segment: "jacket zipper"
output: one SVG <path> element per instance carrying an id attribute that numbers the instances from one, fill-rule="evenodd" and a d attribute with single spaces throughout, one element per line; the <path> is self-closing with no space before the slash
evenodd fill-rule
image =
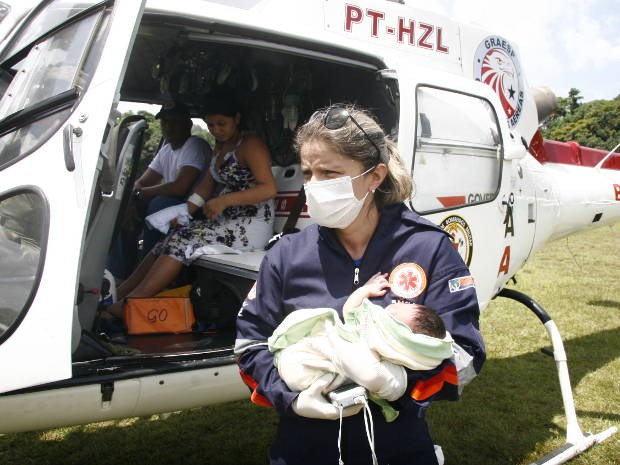
<path id="1" fill-rule="evenodd" d="M 358 288 L 359 286 L 359 274 L 360 270 L 359 267 L 355 267 L 354 271 L 354 275 L 353 282 L 354 288 Z"/>

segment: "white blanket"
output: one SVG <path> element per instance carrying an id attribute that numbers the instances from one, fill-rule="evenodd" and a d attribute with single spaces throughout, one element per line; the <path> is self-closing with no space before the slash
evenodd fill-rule
<path id="1" fill-rule="evenodd" d="M 187 225 L 192 217 L 188 212 L 188 208 L 186 202 L 181 204 L 172 206 L 158 211 L 146 217 L 145 221 L 148 227 L 152 229 L 156 229 L 166 235 L 169 231 L 171 221 L 176 220 L 179 225 Z"/>

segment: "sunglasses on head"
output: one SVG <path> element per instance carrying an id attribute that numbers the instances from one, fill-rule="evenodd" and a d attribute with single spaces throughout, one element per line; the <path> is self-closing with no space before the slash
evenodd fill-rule
<path id="1" fill-rule="evenodd" d="M 323 119 L 323 123 L 326 128 L 332 130 L 338 129 L 344 126 L 349 118 L 363 134 L 366 139 L 370 142 L 377 152 L 377 156 L 381 161 L 381 152 L 379 148 L 376 144 L 350 113 L 346 108 L 338 107 L 334 107 L 325 112 Z M 317 116 L 324 110 L 320 110 L 314 114 Z"/>

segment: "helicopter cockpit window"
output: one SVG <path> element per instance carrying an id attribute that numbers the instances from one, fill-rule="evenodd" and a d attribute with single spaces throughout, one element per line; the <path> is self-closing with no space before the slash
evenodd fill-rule
<path id="1" fill-rule="evenodd" d="M 7 4 L 3 2 L 0 2 L 0 22 L 2 22 L 6 16 L 10 13 L 11 8 L 10 5 Z"/>
<path id="2" fill-rule="evenodd" d="M 101 3 L 101 0 L 53 0 L 42 9 L 34 13 L 28 20 L 28 25 L 24 28 L 12 38 L 9 48 L 3 53 L 2 62 L 7 57 L 13 55 L 37 39 L 43 36 L 48 32 L 59 26 L 95 5 Z"/>
<path id="3" fill-rule="evenodd" d="M 428 213 L 487 202 L 495 198 L 499 189 L 503 152 L 497 117 L 490 103 L 479 97 L 432 87 L 420 86 L 417 90 L 417 117 L 416 140 L 413 168 L 413 178 L 416 189 L 411 205 L 417 212 Z"/>
<path id="4" fill-rule="evenodd" d="M 47 211 L 45 201 L 39 194 L 32 191 L 20 191 L 0 199 L 0 344 L 15 329 L 29 307 L 35 289 L 38 284 L 42 261 L 42 253 L 47 235 Z"/>
<path id="5" fill-rule="evenodd" d="M 33 45 L 25 49 L 15 46 L 16 55 L 6 58 L 1 65 L 0 76 L 4 85 L 8 84 L 0 100 L 0 168 L 32 151 L 51 136 L 67 118 L 93 73 L 96 62 L 92 55 L 97 55 L 99 36 L 103 27 L 99 27 L 103 19 L 102 9 L 96 13 L 83 16 L 80 20 L 72 19 L 64 26 L 56 24 L 63 18 L 53 17 L 57 20 L 52 23 L 42 21 L 35 24 L 35 28 L 42 37 L 38 40 L 30 35 L 33 26 L 28 25 L 26 37 L 14 43 L 23 45 L 34 39 Z M 46 34 L 39 23 L 55 28 L 52 32 Z M 49 6 L 58 6 L 58 1 Z"/>

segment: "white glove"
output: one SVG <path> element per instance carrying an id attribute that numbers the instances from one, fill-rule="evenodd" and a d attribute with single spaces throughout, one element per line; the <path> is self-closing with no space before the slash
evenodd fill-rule
<path id="1" fill-rule="evenodd" d="M 380 398 L 393 401 L 401 397 L 406 390 L 407 380 L 405 369 L 388 361 L 381 361 L 377 353 L 369 348 L 365 342 L 351 343 L 341 338 L 336 334 L 330 332 L 328 336 L 332 346 L 330 353 L 323 353 L 324 357 L 329 357 L 339 373 L 349 378 L 356 383 L 365 387 L 372 393 Z M 317 346 L 317 350 L 323 349 Z"/>
<path id="2" fill-rule="evenodd" d="M 331 383 L 334 377 L 333 374 L 328 373 L 319 378 L 307 388 L 301 392 L 292 404 L 293 411 L 298 415 L 309 418 L 337 420 L 340 416 L 338 408 L 333 405 L 324 397 L 323 392 Z M 343 417 L 353 415 L 359 412 L 364 406 L 361 405 L 348 408 L 343 411 Z"/>

